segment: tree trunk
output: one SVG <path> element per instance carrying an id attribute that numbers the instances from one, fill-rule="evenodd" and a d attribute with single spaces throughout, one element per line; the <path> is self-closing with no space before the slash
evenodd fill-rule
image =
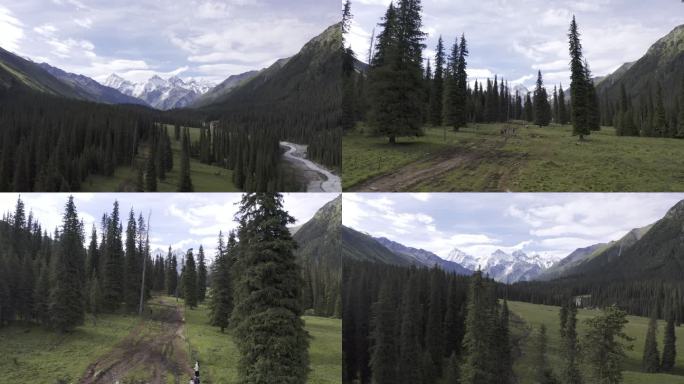
<path id="1" fill-rule="evenodd" d="M 390 136 L 389 139 L 389 143 L 392 144 L 396 144 L 396 137 L 394 136 Z"/>

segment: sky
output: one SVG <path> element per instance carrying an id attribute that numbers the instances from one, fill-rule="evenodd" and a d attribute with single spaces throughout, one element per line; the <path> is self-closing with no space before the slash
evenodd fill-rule
<path id="1" fill-rule="evenodd" d="M 156 74 L 164 78 L 175 75 L 219 82 L 232 75 L 267 67 L 278 59 L 294 55 L 309 40 L 340 19 L 340 3 L 336 0 L 179 0 L 169 1 L 147 0 L 0 0 L 0 47 L 39 62 L 45 62 L 70 72 L 87 75 L 99 81 L 105 80 L 112 72 L 132 81 L 141 82 Z"/>
<path id="2" fill-rule="evenodd" d="M 537 70 L 541 70 L 547 88 L 562 82 L 565 89 L 569 87 L 569 61 L 567 31 L 573 14 L 576 15 L 585 55 L 594 76 L 610 74 L 622 64 L 641 58 L 650 46 L 677 26 L 684 23 L 684 2 L 675 0 L 423 0 L 423 31 L 427 33 L 425 58 L 434 58 L 438 35 L 442 35 L 449 52 L 456 37 L 464 33 L 469 47 L 468 69 L 469 81 L 474 82 L 475 78 L 493 78 L 495 73 L 502 76 L 512 84 L 522 84 L 531 90 L 536 80 Z M 347 39 L 360 59 L 367 61 L 369 44 L 372 30 L 384 15 L 390 0 L 351 0 L 354 18 L 351 32 Z"/>
<path id="3" fill-rule="evenodd" d="M 617 193 L 440 193 L 344 193 L 343 198 L 343 225 L 376 237 L 384 237 L 407 246 L 425 249 L 445 258 L 455 247 L 475 257 L 483 257 L 498 249 L 509 253 L 520 249 L 529 255 L 538 254 L 553 260 L 563 258 L 578 248 L 619 239 L 632 229 L 648 225 L 662 218 L 671 207 L 684 198 L 682 193 L 659 194 Z"/>
<path id="4" fill-rule="evenodd" d="M 160 250 L 166 253 L 170 244 L 174 250 L 184 251 L 192 247 L 196 252 L 202 244 L 208 260 L 213 260 L 219 232 L 226 234 L 238 226 L 234 219 L 242 193 L 198 193 L 186 194 L 164 193 L 74 193 L 74 200 L 79 217 L 84 221 L 87 242 L 89 242 L 93 222 L 100 233 L 100 221 L 103 213 L 111 213 L 114 201 L 118 200 L 120 207 L 120 216 L 125 229 L 131 207 L 136 211 L 136 217 L 141 212 L 147 222 L 147 214 L 151 212 L 150 242 L 152 251 Z M 31 210 L 45 231 L 53 234 L 56 227 L 61 226 L 63 213 L 69 194 L 61 193 L 29 193 L 20 195 L 27 213 Z M 285 193 L 284 198 L 284 207 L 297 221 L 296 225 L 304 224 L 325 204 L 337 197 L 337 194 L 323 193 Z M 13 212 L 19 195 L 12 193 L 2 193 L 0 197 L 0 212 Z"/>

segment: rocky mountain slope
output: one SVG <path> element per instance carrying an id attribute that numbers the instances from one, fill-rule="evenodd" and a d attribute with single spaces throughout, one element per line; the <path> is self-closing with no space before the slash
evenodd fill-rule
<path id="1" fill-rule="evenodd" d="M 146 102 L 135 97 L 126 95 L 115 89 L 101 84 L 89 77 L 68 72 L 52 66 L 46 63 L 42 63 L 38 65 L 56 78 L 67 84 L 71 85 L 79 93 L 89 100 L 102 103 L 113 104 L 137 104 L 149 106 Z"/>
<path id="2" fill-rule="evenodd" d="M 164 79 L 159 76 L 155 75 L 145 82 L 135 83 L 127 80 L 115 74 L 111 74 L 105 81 L 103 85 L 113 88 L 126 95 L 137 98 L 157 109 L 165 110 L 188 107 L 199 97 L 213 88 L 213 84 L 205 81 L 200 81 L 193 79 L 186 81 L 176 76 Z"/>

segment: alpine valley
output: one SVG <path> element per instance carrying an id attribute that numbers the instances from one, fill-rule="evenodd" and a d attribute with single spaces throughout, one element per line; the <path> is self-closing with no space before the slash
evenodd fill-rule
<path id="1" fill-rule="evenodd" d="M 628 231 L 618 239 L 592 245 L 583 244 L 561 260 L 543 254 L 496 250 L 492 253 L 472 255 L 455 248 L 442 257 L 426 250 L 409 247 L 384 237 L 377 237 L 343 226 L 341 233 L 343 264 L 342 292 L 343 302 L 343 383 L 645 383 L 684 383 L 684 276 L 684 199 L 675 204 L 658 220 Z M 461 202 L 457 193 L 421 200 L 419 211 L 396 194 L 383 194 L 382 206 L 412 206 L 385 216 L 351 213 L 350 222 L 357 222 L 362 217 L 384 233 L 422 233 L 424 222 L 406 223 L 409 214 L 438 212 L 442 216 L 430 215 L 431 223 L 443 231 L 460 211 L 445 209 L 445 204 L 456 206 Z M 525 206 L 532 211 L 564 216 L 563 224 L 572 230 L 592 231 L 592 226 L 612 226 L 611 221 L 588 219 L 586 211 L 573 212 L 571 207 L 583 206 L 587 201 L 566 197 L 545 206 Z M 490 204 L 498 208 L 500 203 L 488 199 L 487 208 L 469 208 L 467 222 L 476 227 L 498 226 L 500 219 L 492 216 Z M 622 208 L 627 209 L 641 200 L 631 198 Z M 487 231 L 487 243 L 498 243 L 497 239 Z M 405 215 L 395 227 L 392 222 L 394 215 Z M 643 198 L 658 200 L 658 196 L 645 194 Z M 603 380 L 608 371 L 616 379 Z M 512 227 L 508 224 L 496 229 L 502 231 Z M 504 239 L 507 232 L 494 232 Z M 514 199 L 505 194 L 497 199 Z"/>
<path id="2" fill-rule="evenodd" d="M 229 75 L 217 85 L 201 79 L 152 76 L 147 81 L 136 83 L 113 72 L 101 83 L 87 76 L 68 72 L 47 63 L 37 63 L 0 48 L 0 123 L 2 127 L 0 151 L 0 191 L 111 191 L 311 191 L 332 192 L 341 190 L 339 171 L 341 163 L 340 143 L 342 36 L 340 24 L 334 24 L 309 40 L 299 51 L 286 58 L 275 59 L 272 66 Z"/>

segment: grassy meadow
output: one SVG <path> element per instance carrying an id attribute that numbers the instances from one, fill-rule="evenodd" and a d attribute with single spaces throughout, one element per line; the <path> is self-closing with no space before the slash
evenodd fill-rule
<path id="1" fill-rule="evenodd" d="M 16 324 L 0 328 L 0 366 L 3 374 L 1 382 L 47 384 L 78 382 L 90 364 L 105 356 L 117 356 L 110 354 L 111 350 L 124 348 L 116 345 L 134 333 L 135 343 L 146 343 L 152 341 L 164 331 L 157 319 L 162 309 L 154 304 L 164 300 L 166 306 L 176 304 L 175 297 L 155 297 L 150 303 L 145 320 L 129 315 L 103 315 L 97 317 L 97 325 L 93 324 L 92 317 L 88 315 L 85 324 L 69 334 L 60 334 L 32 324 Z M 223 334 L 215 327 L 208 325 L 208 309 L 203 303 L 197 309 L 183 309 L 185 322 L 183 335 L 184 345 L 182 353 L 165 351 L 171 357 L 190 356 L 188 363 L 191 367 L 196 359 L 200 361 L 203 384 L 227 384 L 236 383 L 237 375 L 238 352 L 228 330 Z M 311 369 L 308 384 L 341 384 L 341 320 L 306 316 L 306 328 L 311 336 L 310 353 Z M 151 380 L 151 370 L 143 364 L 127 372 L 122 384 L 142 383 Z M 176 382 L 173 372 L 166 372 L 166 380 L 171 383 Z M 179 299 L 179 305 L 183 306 L 183 301 Z"/>
<path id="2" fill-rule="evenodd" d="M 509 308 L 514 317 L 511 323 L 511 330 L 514 337 L 521 338 L 520 346 L 521 356 L 515 361 L 514 370 L 521 383 L 533 382 L 534 374 L 534 364 L 532 357 L 532 348 L 534 348 L 534 338 L 541 324 L 545 324 L 547 329 L 548 350 L 548 360 L 557 376 L 562 365 L 560 346 L 559 321 L 559 307 L 540 305 L 518 302 L 509 302 Z M 623 373 L 625 384 L 684 384 L 684 326 L 676 328 L 677 344 L 677 357 L 675 369 L 671 374 L 647 374 L 641 372 L 641 365 L 644 341 L 647 330 L 648 318 L 632 316 L 628 316 L 629 323 L 625 327 L 626 334 L 635 339 L 632 343 L 635 347 L 627 353 L 627 358 Z M 581 337 L 584 333 L 584 327 L 583 320 L 593 317 L 601 312 L 597 310 L 589 310 L 579 309 L 578 314 L 578 333 Z M 659 352 L 662 352 L 662 341 L 665 322 L 661 320 L 658 324 L 658 331 L 657 338 L 659 345 Z M 516 317 L 522 319 L 523 323 L 516 321 Z"/>
<path id="3" fill-rule="evenodd" d="M 196 159 L 190 158 L 191 177 L 195 192 L 232 192 L 239 191 L 232 182 L 232 171 L 221 167 L 201 163 Z M 98 175 L 92 175 L 80 185 L 83 192 L 109 192 L 134 191 L 137 177 L 137 172 L 134 167 L 126 166 L 117 167 L 113 176 L 109 177 Z M 158 192 L 176 192 L 180 173 L 181 143 L 174 140 L 173 126 L 167 126 L 167 131 L 171 140 L 174 162 L 173 169 L 167 173 L 165 181 L 158 181 Z M 192 141 L 199 140 L 200 128 L 189 128 Z M 145 151 L 140 152 L 137 161 L 144 164 L 147 155 Z"/>
<path id="4" fill-rule="evenodd" d="M 473 124 L 456 132 L 444 127 L 426 127 L 424 136 L 415 138 L 398 138 L 397 145 L 389 145 L 386 137 L 376 137 L 365 135 L 363 125 L 343 137 L 342 150 L 343 157 L 342 178 L 344 190 L 443 191 L 660 191 L 684 191 L 684 140 L 662 138 L 618 137 L 612 127 L 603 127 L 601 131 L 594 132 L 582 143 L 571 135 L 571 126 L 553 125 L 541 128 L 532 125 L 524 126 L 518 123 L 509 125 L 517 128 L 516 134 L 506 137 L 500 133 L 505 124 Z M 392 179 L 379 184 L 374 182 L 382 176 L 392 174 Z"/>
<path id="5" fill-rule="evenodd" d="M 194 310 L 186 309 L 185 313 L 187 341 L 189 345 L 190 355 L 201 362 L 203 383 L 222 384 L 234 384 L 237 376 L 238 351 L 231 338 L 229 329 L 222 334 L 219 329 L 208 324 L 208 308 L 203 304 Z M 342 344 L 341 339 L 341 320 L 309 316 L 305 316 L 306 329 L 312 337 L 310 341 L 310 371 L 308 383 L 313 384 L 330 384 L 341 383 Z"/>
<path id="6" fill-rule="evenodd" d="M 139 321 L 138 317 L 118 315 L 98 315 L 97 325 L 93 324 L 91 316 L 87 316 L 85 324 L 71 333 L 63 335 L 35 325 L 14 324 L 0 328 L 0 368 L 2 374 L 1 382 L 16 383 L 53 384 L 60 380 L 64 383 L 73 383 L 78 380 L 91 362 L 111 349 L 116 344 L 127 336 Z"/>

